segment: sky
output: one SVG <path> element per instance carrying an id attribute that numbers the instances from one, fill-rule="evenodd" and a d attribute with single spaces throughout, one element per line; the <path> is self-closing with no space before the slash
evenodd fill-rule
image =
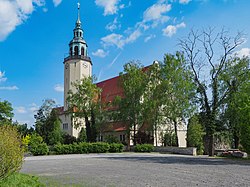
<path id="1" fill-rule="evenodd" d="M 132 60 L 138 60 L 145 66 L 150 65 L 155 60 L 162 61 L 164 54 L 179 51 L 178 40 L 187 36 L 191 29 L 202 29 L 210 27 L 220 30 L 225 27 L 234 35 L 239 31 L 244 32 L 246 40 L 237 50 L 239 55 L 250 55 L 250 21 L 250 0 L 244 0 L 80 0 L 81 8 L 81 20 L 84 31 L 84 38 L 88 45 L 88 51 L 93 63 L 93 73 L 97 78 L 97 82 L 117 76 L 123 69 L 124 64 Z M 34 123 L 34 115 L 45 99 L 54 99 L 59 106 L 63 106 L 63 59 L 68 56 L 69 49 L 68 45 L 73 36 L 73 31 L 77 17 L 77 0 L 0 0 L 0 99 L 9 101 L 12 105 L 15 115 L 14 119 L 21 123 L 26 123 L 31 127 Z"/>

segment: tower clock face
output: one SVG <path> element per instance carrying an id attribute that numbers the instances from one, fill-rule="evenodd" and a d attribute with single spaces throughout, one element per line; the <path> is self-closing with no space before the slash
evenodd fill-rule
<path id="1" fill-rule="evenodd" d="M 88 66 L 86 62 L 84 62 L 83 65 L 84 68 L 87 68 Z"/>

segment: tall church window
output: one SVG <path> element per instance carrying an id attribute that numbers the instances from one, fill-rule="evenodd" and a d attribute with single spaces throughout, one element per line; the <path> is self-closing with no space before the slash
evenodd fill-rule
<path id="1" fill-rule="evenodd" d="M 70 56 L 73 56 L 72 46 L 71 48 L 70 46 Z"/>
<path id="2" fill-rule="evenodd" d="M 81 55 L 84 56 L 85 55 L 84 52 L 84 47 L 81 47 Z"/>
<path id="3" fill-rule="evenodd" d="M 80 55 L 79 54 L 78 46 L 75 46 L 74 49 L 74 55 L 76 56 Z"/>
<path id="4" fill-rule="evenodd" d="M 78 34 L 80 33 L 76 32 L 77 37 L 80 35 Z"/>

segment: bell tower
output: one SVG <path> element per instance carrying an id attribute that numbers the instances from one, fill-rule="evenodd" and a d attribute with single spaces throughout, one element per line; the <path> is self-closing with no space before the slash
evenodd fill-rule
<path id="1" fill-rule="evenodd" d="M 68 57 L 65 58 L 63 64 L 64 62 L 64 111 L 67 111 L 68 107 L 67 103 L 67 99 L 69 90 L 75 91 L 71 84 L 71 83 L 82 79 L 88 77 L 92 76 L 92 62 L 89 56 L 88 55 L 88 46 L 85 40 L 84 39 L 84 32 L 81 26 L 80 15 L 80 4 L 78 1 L 78 11 L 77 18 L 73 32 L 73 39 L 70 41 L 69 46 L 69 53 Z"/>

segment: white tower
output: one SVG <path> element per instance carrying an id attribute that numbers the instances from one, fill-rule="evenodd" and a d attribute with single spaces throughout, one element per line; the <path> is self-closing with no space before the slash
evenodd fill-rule
<path id="1" fill-rule="evenodd" d="M 82 79 L 88 77 L 92 76 L 92 63 L 90 57 L 88 57 L 88 47 L 86 42 L 83 37 L 84 33 L 83 29 L 81 28 L 80 13 L 80 3 L 78 3 L 78 14 L 77 19 L 74 30 L 73 29 L 74 36 L 72 40 L 70 41 L 69 46 L 69 56 L 65 58 L 63 64 L 64 62 L 64 111 L 68 111 L 67 99 L 69 90 L 75 91 L 71 84 L 71 83 Z"/>

